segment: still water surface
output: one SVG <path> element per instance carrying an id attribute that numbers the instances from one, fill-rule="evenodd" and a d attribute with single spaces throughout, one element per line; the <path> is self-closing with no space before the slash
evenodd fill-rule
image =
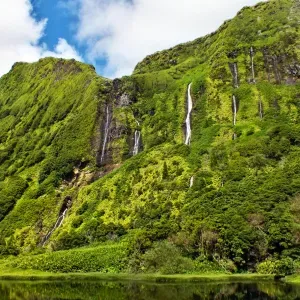
<path id="1" fill-rule="evenodd" d="M 83 299 L 88 300 L 92 299 L 111 300 L 173 300 L 228 299 L 257 299 L 261 300 L 268 299 L 300 299 L 300 285 L 292 285 L 281 283 L 268 283 L 264 282 L 258 283 L 232 283 L 228 284 L 206 283 L 180 284 L 162 284 L 134 282 L 96 282 L 92 281 L 77 282 L 73 281 L 67 282 L 63 281 L 57 282 L 28 282 L 6 281 L 0 281 L 0 300 L 36 300 L 69 299 Z"/>

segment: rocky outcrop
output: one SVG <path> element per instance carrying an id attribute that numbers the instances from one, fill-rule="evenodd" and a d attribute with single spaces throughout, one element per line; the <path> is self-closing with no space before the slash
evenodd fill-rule
<path id="1" fill-rule="evenodd" d="M 99 106 L 98 127 L 96 131 L 96 136 L 100 138 L 97 147 L 96 163 L 100 167 L 111 165 L 118 165 L 125 159 L 133 155 L 135 144 L 134 142 L 136 129 L 136 125 L 134 113 L 132 109 L 132 104 L 136 102 L 137 88 L 134 81 L 131 79 L 126 78 L 122 79 L 116 79 L 112 81 L 109 92 L 106 97 L 105 103 L 100 103 Z"/>

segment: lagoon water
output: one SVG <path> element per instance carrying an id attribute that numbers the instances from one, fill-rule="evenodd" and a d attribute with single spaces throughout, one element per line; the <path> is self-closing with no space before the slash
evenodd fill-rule
<path id="1" fill-rule="evenodd" d="M 95 299 L 108 300 L 174 300 L 229 299 L 257 299 L 261 300 L 268 299 L 300 299 L 300 285 L 292 285 L 288 284 L 271 282 L 251 283 L 232 283 L 228 284 L 220 283 L 200 283 L 168 284 L 162 284 L 142 282 L 125 282 L 83 281 L 79 282 L 73 281 L 53 281 L 49 282 L 45 281 L 21 281 L 0 281 L 0 300 L 36 300 L 69 299 L 80 299 L 91 300 Z"/>

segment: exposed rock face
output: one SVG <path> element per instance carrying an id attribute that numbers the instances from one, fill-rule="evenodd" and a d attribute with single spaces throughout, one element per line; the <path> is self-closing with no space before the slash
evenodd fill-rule
<path id="1" fill-rule="evenodd" d="M 234 59 L 238 57 L 239 51 L 238 50 L 234 50 L 232 51 L 229 53 L 228 53 L 227 57 L 231 59 Z"/>
<path id="2" fill-rule="evenodd" d="M 300 77 L 300 64 L 296 62 L 292 62 L 294 63 L 287 65 L 287 69 L 286 70 L 287 74 L 289 74 L 291 76 L 299 79 Z"/>
<path id="3" fill-rule="evenodd" d="M 97 159 L 97 163 L 100 165 L 104 165 L 108 162 L 107 159 L 108 155 L 107 151 L 108 145 L 111 139 L 111 124 L 113 115 L 113 111 L 112 106 L 110 103 L 106 103 L 103 113 L 103 117 L 104 116 L 102 120 L 101 133 L 102 138 L 100 151 L 99 152 L 100 158 Z"/>
<path id="4" fill-rule="evenodd" d="M 128 95 L 125 93 L 121 95 L 118 102 L 119 102 L 118 105 L 122 107 L 127 106 L 129 106 L 131 102 L 130 101 L 129 95 Z"/>
<path id="5" fill-rule="evenodd" d="M 75 168 L 74 171 L 74 175 L 73 179 L 71 183 L 71 186 L 76 187 L 84 186 L 87 185 L 93 181 L 93 172 L 89 171 L 81 170 L 77 168 Z"/>
<path id="6" fill-rule="evenodd" d="M 97 166 L 113 165 L 121 163 L 126 158 L 132 155 L 134 148 L 134 142 L 132 146 L 132 139 L 134 139 L 135 131 L 134 115 L 132 110 L 130 107 L 132 103 L 136 102 L 136 86 L 132 80 L 115 79 L 112 83 L 105 104 L 100 104 L 100 110 L 101 110 L 99 123 L 101 124 L 98 128 L 97 133 L 100 137 L 100 143 L 98 143 L 97 158 Z"/>
<path id="7" fill-rule="evenodd" d="M 269 82 L 279 84 L 283 83 L 288 84 L 295 84 L 300 78 L 300 67 L 299 62 L 295 61 L 295 60 L 284 53 L 278 54 L 274 54 L 268 49 L 264 47 L 263 52 L 264 62 L 265 68 Z"/>

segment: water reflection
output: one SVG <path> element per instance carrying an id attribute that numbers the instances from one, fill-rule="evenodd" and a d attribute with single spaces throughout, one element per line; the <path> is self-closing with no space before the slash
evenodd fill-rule
<path id="1" fill-rule="evenodd" d="M 300 286 L 280 283 L 253 283 L 243 284 L 239 283 L 223 284 L 196 283 L 192 284 L 161 284 L 134 282 L 96 282 L 92 281 L 76 282 L 71 281 L 49 282 L 30 282 L 0 281 L 0 299 L 5 300 L 37 300 L 70 299 L 79 299 L 128 300 L 183 300 L 238 299 L 257 299 L 262 300 L 267 299 L 300 299 Z"/>

